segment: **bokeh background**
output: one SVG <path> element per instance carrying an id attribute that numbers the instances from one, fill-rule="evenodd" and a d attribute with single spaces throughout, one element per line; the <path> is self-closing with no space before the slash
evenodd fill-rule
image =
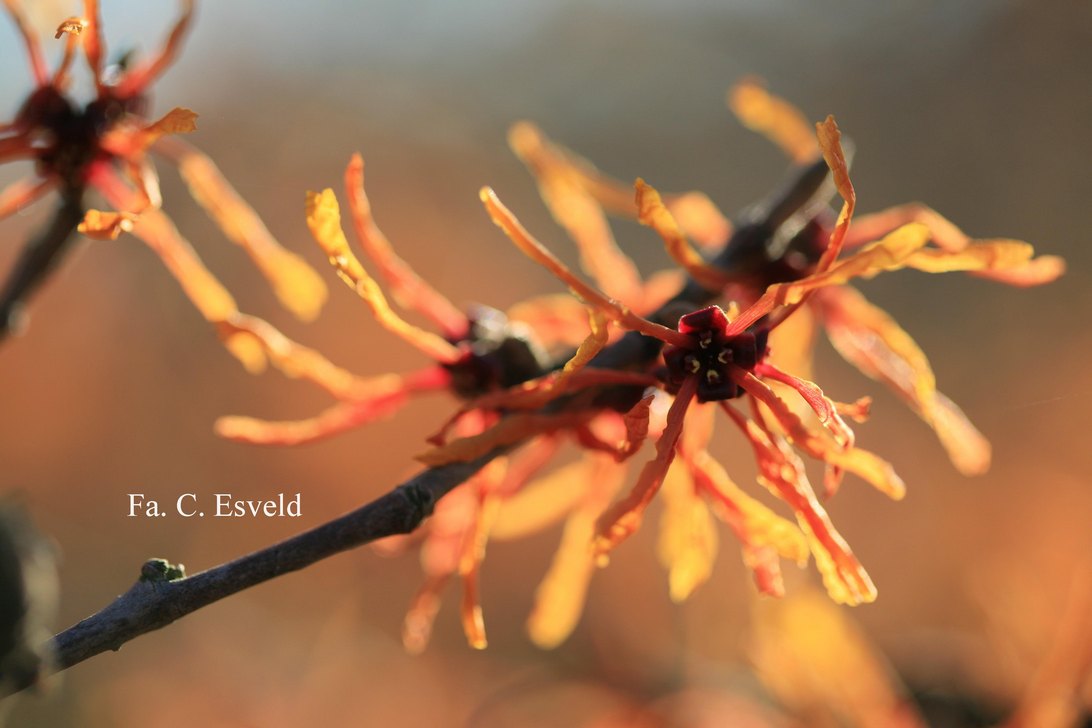
<path id="1" fill-rule="evenodd" d="M 1021 238 L 1069 260 L 1067 277 L 1043 289 L 1016 290 L 961 276 L 890 275 L 862 285 L 870 298 L 894 314 L 930 354 L 940 384 L 995 444 L 994 468 L 983 478 L 960 478 L 927 428 L 893 398 L 820 346 L 816 378 L 836 398 L 875 394 L 874 418 L 859 430 L 861 443 L 891 458 L 910 488 L 900 504 L 849 481 L 829 510 L 881 589 L 879 601 L 851 613 L 911 684 L 966 693 L 1002 712 L 1016 700 L 1051 641 L 1072 577 L 1092 551 L 1092 463 L 1088 419 L 1092 401 L 1088 200 L 1092 190 L 1092 5 L 1058 0 L 979 2 L 774 1 L 350 2 L 270 3 L 202 3 L 183 55 L 157 88 L 156 112 L 186 105 L 201 114 L 194 142 L 211 155 L 284 243 L 305 256 L 328 278 L 332 297 L 318 322 L 303 326 L 281 310 L 248 259 L 205 218 L 170 170 L 161 166 L 167 210 L 243 307 L 360 374 L 405 370 L 419 365 L 418 354 L 379 331 L 360 302 L 339 284 L 305 231 L 303 190 L 337 185 L 351 151 L 364 152 L 375 215 L 405 258 L 453 300 L 505 307 L 527 295 L 556 291 L 556 283 L 513 250 L 480 209 L 476 189 L 490 183 L 531 229 L 573 262 L 572 250 L 539 201 L 531 179 L 505 145 L 506 127 L 525 117 L 620 178 L 644 177 L 661 189 L 703 189 L 727 211 L 738 211 L 780 182 L 787 166 L 775 148 L 742 129 L 725 109 L 724 92 L 736 78 L 754 73 L 816 120 L 832 112 L 858 146 L 853 171 L 862 213 L 910 200 L 925 200 L 973 235 Z M 747 665 L 754 592 L 728 533 L 712 579 L 682 607 L 671 604 L 648 527 L 594 579 L 584 620 L 568 643 L 549 653 L 531 646 L 522 627 L 558 532 L 491 549 L 482 587 L 491 647 L 482 653 L 467 648 L 450 598 L 425 655 L 408 657 L 399 644 L 400 617 L 421 576 L 414 554 L 388 559 L 362 548 L 237 596 L 72 669 L 40 697 L 21 699 L 10 721 L 19 726 L 579 725 L 745 725 L 742 701 L 760 694 Z M 218 414 L 303 417 L 327 405 L 321 393 L 272 372 L 251 378 L 227 354 L 156 258 L 135 239 L 82 246 L 33 302 L 27 335 L 0 344 L 0 492 L 19 491 L 62 554 L 59 629 L 89 614 L 129 587 L 146 557 L 163 556 L 198 571 L 322 522 L 377 496 L 412 472 L 410 457 L 449 409 L 443 397 L 416 402 L 394 420 L 303 449 L 262 450 L 219 441 L 210 428 Z M 300 520 L 126 519 L 127 492 L 172 501 L 181 492 L 259 497 L 300 490 L 305 512 Z M 102 1 L 110 50 L 158 45 L 173 16 L 172 2 Z M 29 74 L 10 23 L 0 23 L 0 117 L 11 118 L 29 89 Z M 2 223 L 0 271 L 50 211 L 51 200 Z M 657 238 L 635 224 L 618 224 L 618 238 L 647 273 L 666 263 Z M 753 473 L 743 444 L 726 436 L 716 449 L 743 484 Z M 79 7 L 40 2 L 44 33 Z M 5 183 L 25 170 L 0 169 Z"/>

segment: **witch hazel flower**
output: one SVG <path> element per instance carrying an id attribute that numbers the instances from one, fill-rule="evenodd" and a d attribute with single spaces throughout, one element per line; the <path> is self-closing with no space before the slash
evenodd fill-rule
<path id="1" fill-rule="evenodd" d="M 234 298 L 207 269 L 164 211 L 153 154 L 175 165 L 194 198 L 232 241 L 244 248 L 271 284 L 282 304 L 304 321 L 318 315 L 326 296 L 326 285 L 302 258 L 282 247 L 250 206 L 236 192 L 209 158 L 177 136 L 195 131 L 197 114 L 186 108 L 175 108 L 154 122 L 146 117 L 152 85 L 172 65 L 193 18 L 194 1 L 185 0 L 164 45 L 147 58 L 108 65 L 98 0 L 83 0 L 83 16 L 65 19 L 57 28 L 56 39 L 65 38 L 61 64 L 50 74 L 41 45 L 18 0 L 5 0 L 4 4 L 23 41 L 35 86 L 12 122 L 0 125 L 0 164 L 27 159 L 35 163 L 35 173 L 0 192 L 0 220 L 56 190 L 62 203 L 45 234 L 28 244 L 0 293 L 0 335 L 12 328 L 26 299 L 39 287 L 69 247 L 77 230 L 95 240 L 111 240 L 129 232 L 150 247 L 160 258 L 204 317 L 218 327 L 239 313 Z M 94 96 L 84 104 L 70 94 L 73 66 L 81 51 L 92 76 Z M 233 335 L 229 328 L 220 330 L 227 346 L 252 371 L 265 365 L 260 351 Z M 86 209 L 85 198 L 95 191 L 113 210 Z"/>
<path id="2" fill-rule="evenodd" d="M 971 275 L 1022 287 L 1046 284 L 1064 273 L 1064 260 L 1052 255 L 1037 256 L 1026 242 L 1006 239 L 973 240 L 933 209 L 916 202 L 860 217 L 840 234 L 837 246 L 828 245 L 835 222 L 825 202 L 831 191 L 830 177 L 853 208 L 857 203 L 844 167 L 830 166 L 831 159 L 799 109 L 769 93 L 758 80 L 746 78 L 729 92 L 729 105 L 745 126 L 767 136 L 794 162 L 794 177 L 781 196 L 747 209 L 734 227 L 707 197 L 697 192 L 660 196 L 645 185 L 634 202 L 627 185 L 607 177 L 586 160 L 547 139 L 537 128 L 523 121 L 512 129 L 511 144 L 539 181 L 544 198 L 560 222 L 564 217 L 556 190 L 564 183 L 572 195 L 613 214 L 638 219 L 661 234 L 673 258 L 709 293 L 724 294 L 744 306 L 767 297 L 752 313 L 757 320 L 775 305 L 797 305 L 797 313 L 771 336 L 772 357 L 786 369 L 808 375 L 816 330 L 822 328 L 838 352 L 863 373 L 888 385 L 934 430 L 959 472 L 969 475 L 983 473 L 990 464 L 990 445 L 957 405 L 937 389 L 936 378 L 925 354 L 893 317 L 870 302 L 847 281 L 854 277 L 869 278 L 881 272 L 912 268 L 926 272 L 965 271 Z M 823 286 L 806 289 L 792 284 L 815 273 L 821 265 L 832 269 Z M 715 254 L 717 266 L 707 265 Z"/>

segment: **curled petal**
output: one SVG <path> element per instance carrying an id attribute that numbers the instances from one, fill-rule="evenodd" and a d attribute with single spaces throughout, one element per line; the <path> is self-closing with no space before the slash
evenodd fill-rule
<path id="1" fill-rule="evenodd" d="M 231 241 L 244 249 L 272 286 L 280 302 L 295 315 L 304 320 L 312 320 L 317 316 L 328 295 L 326 285 L 316 271 L 299 256 L 284 248 L 273 236 L 253 209 L 241 198 L 216 165 L 204 154 L 178 139 L 160 139 L 155 150 L 174 161 L 192 196 Z"/>
<path id="2" fill-rule="evenodd" d="M 906 267 L 909 259 L 921 250 L 928 241 L 928 230 L 920 224 L 913 223 L 896 230 L 881 240 L 867 246 L 848 258 L 835 263 L 828 269 L 791 283 L 777 284 L 777 298 L 786 303 L 797 303 L 810 291 L 831 286 L 843 284 L 856 277 L 871 278 L 882 272 Z"/>
<path id="3" fill-rule="evenodd" d="M 76 51 L 80 44 L 79 37 L 88 25 L 87 21 L 78 17 L 70 17 L 60 23 L 53 38 L 58 39 L 67 34 L 62 60 L 54 73 L 51 84 L 56 88 L 64 88 L 68 81 L 68 73 L 75 56 Z"/>
<path id="4" fill-rule="evenodd" d="M 83 43 L 84 53 L 98 92 L 102 95 L 104 88 L 104 82 L 102 77 L 103 61 L 105 54 L 105 45 L 102 34 L 102 26 L 98 0 L 83 0 L 84 14 L 84 25 L 80 37 Z"/>
<path id="5" fill-rule="evenodd" d="M 639 178 L 636 182 L 636 202 L 638 209 L 638 220 L 644 225 L 651 227 L 660 235 L 671 258 L 699 283 L 706 288 L 713 291 L 719 291 L 732 280 L 725 272 L 706 263 L 700 254 L 694 249 L 655 189 Z"/>
<path id="6" fill-rule="evenodd" d="M 664 508 L 661 518 L 657 551 L 660 561 L 669 572 L 669 591 L 672 601 L 679 603 L 685 601 L 696 588 L 708 580 L 714 564 L 717 550 L 717 534 L 707 505 L 698 493 L 685 465 L 676 460 L 668 470 L 661 489 Z"/>
<path id="7" fill-rule="evenodd" d="M 383 327 L 402 338 L 431 358 L 442 363 L 452 364 L 460 359 L 461 353 L 459 349 L 441 337 L 412 325 L 400 318 L 390 307 L 378 285 L 351 251 L 341 226 L 340 210 L 332 189 L 326 189 L 321 193 L 307 192 L 307 222 L 313 236 L 343 279 L 368 305 L 376 319 Z"/>
<path id="8" fill-rule="evenodd" d="M 79 232 L 94 240 L 115 240 L 124 232 L 131 232 L 138 216 L 128 212 L 107 212 L 91 209 L 86 212 L 83 220 L 77 228 Z"/>
<path id="9" fill-rule="evenodd" d="M 902 259 L 927 242 L 927 234 L 914 248 L 915 234 L 921 230 L 912 225 L 905 226 L 869 248 L 867 257 L 859 259 L 855 256 L 840 263 L 836 262 L 842 250 L 856 203 L 855 192 L 849 177 L 848 168 L 840 142 L 840 131 L 831 115 L 824 122 L 816 125 L 818 141 L 825 160 L 832 173 L 836 187 L 844 202 L 826 248 L 820 258 L 815 273 L 795 282 L 772 284 L 762 296 L 732 321 L 725 333 L 730 337 L 740 334 L 778 306 L 787 305 L 799 306 L 814 289 L 841 283 L 856 275 L 875 275 L 881 271 L 898 267 Z"/>
<path id="10" fill-rule="evenodd" d="M 643 319 L 618 302 L 608 298 L 576 277 L 564 264 L 537 240 L 528 233 L 509 210 L 503 205 L 490 188 L 486 187 L 480 191 L 480 197 L 495 224 L 502 229 L 514 244 L 527 256 L 547 269 L 569 287 L 576 296 L 626 328 L 680 346 L 690 346 L 690 338 L 674 330 Z"/>
<path id="11" fill-rule="evenodd" d="M 623 421 L 625 428 L 625 438 L 619 447 L 617 456 L 619 460 L 625 459 L 638 451 L 648 436 L 652 403 L 655 395 L 650 394 L 644 397 L 623 416 Z"/>
<path id="12" fill-rule="evenodd" d="M 696 392 L 698 379 L 690 376 L 683 382 L 667 415 L 667 424 L 656 446 L 656 456 L 644 466 L 633 489 L 626 498 L 617 502 L 604 512 L 597 521 L 594 547 L 597 555 L 602 558 L 638 529 L 645 510 L 658 491 L 676 454 L 676 447 L 681 436 L 686 412 Z"/>
<path id="13" fill-rule="evenodd" d="M 794 376 L 785 372 L 768 362 L 761 362 L 755 368 L 755 374 L 779 382 L 796 391 L 816 415 L 819 421 L 832 435 L 837 443 L 845 447 L 852 446 L 855 438 L 852 430 L 841 417 L 834 401 L 827 397 L 815 383 Z"/>
<path id="14" fill-rule="evenodd" d="M 836 187 L 844 202 L 827 246 L 817 266 L 818 271 L 824 271 L 831 267 L 840 255 L 856 204 L 856 194 L 849 176 L 848 167 L 840 142 L 841 134 L 833 116 L 828 116 L 825 121 L 816 124 L 816 134 L 823 157 L 832 173 Z"/>
<path id="15" fill-rule="evenodd" d="M 743 547 L 744 563 L 753 571 L 759 592 L 772 596 L 784 595 L 784 588 L 778 557 L 785 558 L 802 566 L 807 563 L 809 551 L 808 543 L 800 529 L 745 493 L 728 475 L 724 468 L 704 450 L 692 451 L 684 450 L 685 460 L 696 485 L 713 498 L 717 515 L 730 526 Z"/>
<path id="16" fill-rule="evenodd" d="M 139 133 L 139 150 L 146 149 L 163 136 L 177 134 L 191 133 L 197 130 L 196 120 L 199 116 L 189 108 L 176 107 L 155 122 L 143 128 Z"/>
<path id="17" fill-rule="evenodd" d="M 401 305 L 419 312 L 433 321 L 447 338 L 459 340 L 466 337 L 468 325 L 466 316 L 445 297 L 419 277 L 406 262 L 395 253 L 388 239 L 375 222 L 364 186 L 364 163 L 361 155 L 357 153 L 352 156 L 345 173 L 345 185 L 355 232 L 366 254 L 377 267 L 389 286 L 395 299 Z"/>
<path id="18" fill-rule="evenodd" d="M 759 469 L 758 479 L 760 483 L 792 508 L 796 516 L 798 524 L 806 539 L 828 592 L 836 602 L 851 605 L 875 601 L 876 589 L 870 578 L 845 541 L 834 527 L 815 495 L 800 461 L 781 439 L 754 421 L 746 419 L 727 404 L 722 404 L 723 409 L 739 427 L 753 448 Z"/>
<path id="19" fill-rule="evenodd" d="M 564 155 L 555 150 L 532 124 L 524 122 L 513 126 L 509 134 L 509 143 L 513 150 L 531 170 L 537 179 L 540 193 L 558 224 L 562 226 L 577 245 L 581 255 L 581 266 L 603 291 L 613 298 L 628 302 L 637 300 L 641 285 L 638 271 L 632 260 L 618 248 L 601 206 L 581 183 L 581 178 L 573 173 L 573 166 Z"/>
<path id="20" fill-rule="evenodd" d="M 990 447 L 988 442 L 968 420 L 959 408 L 937 391 L 935 377 L 925 354 L 911 337 L 886 312 L 870 303 L 863 295 L 848 286 L 824 291 L 814 300 L 822 314 L 829 338 L 837 351 L 864 374 L 884 382 L 905 400 L 937 433 L 957 469 L 966 475 L 980 474 L 989 468 Z"/>
<path id="21" fill-rule="evenodd" d="M 739 374 L 732 372 L 733 379 L 753 397 L 767 407 L 779 425 L 796 447 L 810 456 L 835 468 L 840 468 L 856 474 L 881 492 L 896 500 L 905 496 L 905 485 L 888 462 L 871 452 L 855 447 L 847 449 L 808 430 L 801 420 L 767 384 L 749 373 Z"/>
<path id="22" fill-rule="evenodd" d="M 732 88 L 728 97 L 729 106 L 743 125 L 767 138 L 776 145 L 796 164 L 803 165 L 817 159 L 820 153 L 811 125 L 803 114 L 793 105 L 767 91 L 760 79 L 751 77 L 743 79 Z"/>

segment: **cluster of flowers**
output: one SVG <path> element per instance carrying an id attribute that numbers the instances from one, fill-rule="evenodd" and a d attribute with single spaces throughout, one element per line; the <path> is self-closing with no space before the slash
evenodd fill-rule
<path id="1" fill-rule="evenodd" d="M 933 272 L 961 270 L 1023 286 L 1049 282 L 1063 271 L 1059 258 L 1033 256 L 1031 245 L 1011 240 L 971 240 L 929 208 L 914 204 L 864 217 L 851 227 L 856 199 L 834 119 L 818 124 L 815 137 L 799 113 L 749 80 L 732 91 L 731 104 L 743 121 L 779 142 L 798 164 L 791 184 L 735 229 L 706 196 L 696 192 L 664 196 L 639 179 L 634 194 L 523 122 L 512 129 L 511 145 L 534 173 L 549 209 L 579 247 L 583 266 L 598 286 L 588 285 L 528 232 L 488 187 L 480 195 L 488 214 L 519 250 L 554 274 L 573 295 L 536 298 L 513 306 L 506 314 L 479 307 L 466 316 L 411 271 L 377 227 L 364 189 L 362 159 L 354 155 L 346 173 L 345 192 L 360 245 L 399 303 L 435 322 L 441 334 L 420 330 L 396 316 L 377 283 L 350 250 L 333 190 L 308 194 L 307 218 L 312 233 L 344 281 L 362 297 L 383 326 L 423 352 L 435 365 L 411 374 L 358 379 L 254 319 L 239 320 L 239 331 L 252 333 L 279 367 L 324 386 L 339 401 L 316 417 L 287 423 L 228 416 L 216 425 L 221 435 L 243 442 L 286 445 L 313 441 L 389 414 L 415 393 L 444 389 L 460 399 L 460 407 L 418 459 L 429 467 L 470 460 L 521 444 L 521 453 L 498 458 L 442 500 L 419 540 L 426 580 L 407 613 L 403 640 L 413 650 L 425 647 L 443 586 L 457 574 L 463 581 L 462 617 L 469 642 L 481 648 L 486 642 L 478 595 L 479 572 L 488 541 L 518 538 L 564 521 L 561 545 L 539 590 L 528 628 L 535 643 L 548 647 L 564 641 L 579 619 L 589 579 L 612 550 L 638 529 L 654 496 L 663 493 L 659 554 L 669 572 L 671 598 L 683 600 L 710 575 L 718 543 L 713 515 L 730 526 L 762 593 L 782 595 L 781 558 L 803 565 L 811 554 L 831 598 L 851 606 L 876 598 L 874 583 L 832 523 L 808 480 L 801 454 L 825 464 L 824 494 L 833 495 L 847 470 L 895 499 L 905 488 L 889 462 L 857 446 L 847 419 L 865 421 L 870 402 L 835 403 L 807 378 L 814 327 L 822 325 L 841 354 L 865 373 L 889 384 L 934 429 L 961 472 L 980 473 L 989 465 L 989 444 L 953 403 L 938 391 L 927 359 L 907 333 L 848 283 L 904 267 Z M 754 451 L 760 484 L 788 507 L 794 520 L 783 517 L 740 488 L 708 451 L 716 409 L 741 433 Z M 613 239 L 606 212 L 635 217 L 658 232 L 678 267 L 643 280 Z M 640 469 L 628 494 L 618 499 L 632 458 L 651 434 L 656 452 Z M 581 459 L 538 476 L 566 438 L 582 450 Z M 844 203 L 835 220 L 827 208 L 831 181 Z M 577 349 L 554 363 L 541 352 L 569 344 Z"/>
<path id="2" fill-rule="evenodd" d="M 1016 285 L 1038 285 L 1061 275 L 1063 263 L 1016 240 L 971 240 L 930 208 L 910 204 L 854 220 L 856 197 L 834 118 L 811 127 L 799 112 L 751 80 L 737 85 L 728 101 L 742 122 L 780 144 L 796 165 L 789 185 L 733 226 L 701 192 L 662 196 L 641 179 L 632 191 L 548 139 L 529 122 L 515 125 L 509 141 L 537 178 L 545 203 L 579 248 L 589 285 L 532 236 L 488 187 L 480 192 L 486 211 L 517 248 L 555 275 L 573 294 L 531 299 L 502 312 L 482 306 L 465 313 L 416 275 L 377 227 L 364 188 L 364 161 L 354 155 L 345 173 L 345 193 L 359 245 L 398 305 L 432 321 L 438 334 L 404 321 L 348 244 L 335 192 L 307 193 L 307 225 L 341 278 L 363 299 L 381 325 L 419 350 L 431 363 L 417 372 L 366 377 L 351 374 L 257 318 L 243 315 L 162 212 L 149 149 L 176 163 L 194 195 L 233 240 L 247 247 L 289 308 L 305 319 L 316 315 L 326 289 L 314 272 L 280 246 L 205 157 L 172 135 L 193 129 L 193 113 L 178 108 L 153 124 L 142 117 L 148 85 L 171 63 L 192 9 L 189 2 L 162 52 L 146 63 L 106 73 L 95 0 L 85 0 L 85 18 L 69 19 L 57 33 L 67 35 L 64 59 L 51 78 L 15 0 L 4 0 L 25 40 L 38 88 L 0 140 L 0 162 L 27 157 L 37 160 L 40 179 L 19 183 L 0 197 L 0 217 L 56 187 L 68 198 L 96 188 L 116 210 L 86 213 L 79 230 L 94 238 L 131 232 L 157 251 L 205 316 L 251 369 L 268 360 L 290 376 L 305 378 L 328 391 L 336 403 L 314 417 L 285 423 L 229 416 L 216 423 L 223 437 L 256 444 L 297 446 L 391 415 L 413 394 L 444 390 L 460 403 L 418 459 L 431 467 L 496 455 L 482 470 L 441 500 L 419 539 L 426 580 L 407 613 L 403 637 L 409 650 L 426 645 L 443 587 L 456 575 L 463 581 L 462 624 L 472 646 L 487 644 L 477 586 L 487 541 L 517 538 L 565 521 L 560 547 L 539 589 L 528 627 L 534 642 L 547 647 L 564 641 L 579 619 L 589 579 L 610 553 L 639 528 L 655 495 L 663 494 L 659 554 L 668 571 L 672 599 L 682 600 L 709 577 L 718 545 L 714 515 L 737 537 L 760 592 L 782 595 L 781 559 L 804 565 L 811 555 L 832 599 L 850 605 L 875 600 L 874 583 L 831 521 L 807 476 L 801 454 L 824 464 L 823 494 L 832 496 L 848 471 L 895 499 L 905 488 L 889 462 L 856 445 L 849 420 L 865 421 L 870 401 L 835 402 L 810 380 L 810 351 L 819 325 L 850 364 L 893 388 L 933 428 L 961 472 L 979 473 L 989 465 L 989 444 L 954 404 L 940 393 L 925 354 L 896 322 L 849 285 L 852 280 L 909 267 L 929 272 L 963 271 Z M 754 450 L 759 484 L 786 506 L 793 519 L 782 516 L 738 486 L 708 451 L 717 409 Z M 637 219 L 660 234 L 676 267 L 642 280 L 610 232 L 607 213 Z M 81 110 L 63 96 L 71 61 L 81 45 L 96 80 L 97 98 Z M 541 474 L 566 439 L 581 449 L 580 460 Z M 629 464 L 650 437 L 655 450 L 623 497 Z M 843 202 L 836 218 L 827 205 L 835 190 Z"/>

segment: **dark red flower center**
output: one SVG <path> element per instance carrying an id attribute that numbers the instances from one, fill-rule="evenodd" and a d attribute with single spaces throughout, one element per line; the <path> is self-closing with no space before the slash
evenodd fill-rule
<path id="1" fill-rule="evenodd" d="M 729 321 L 723 310 L 714 305 L 680 317 L 678 330 L 692 338 L 693 346 L 666 346 L 663 353 L 667 369 L 667 382 L 669 391 L 675 392 L 683 381 L 691 377 L 698 377 L 697 398 L 702 402 L 732 399 L 739 396 L 742 392 L 731 376 L 732 369 L 751 371 L 766 355 L 768 329 L 750 330 L 734 336 L 725 334 Z"/>

